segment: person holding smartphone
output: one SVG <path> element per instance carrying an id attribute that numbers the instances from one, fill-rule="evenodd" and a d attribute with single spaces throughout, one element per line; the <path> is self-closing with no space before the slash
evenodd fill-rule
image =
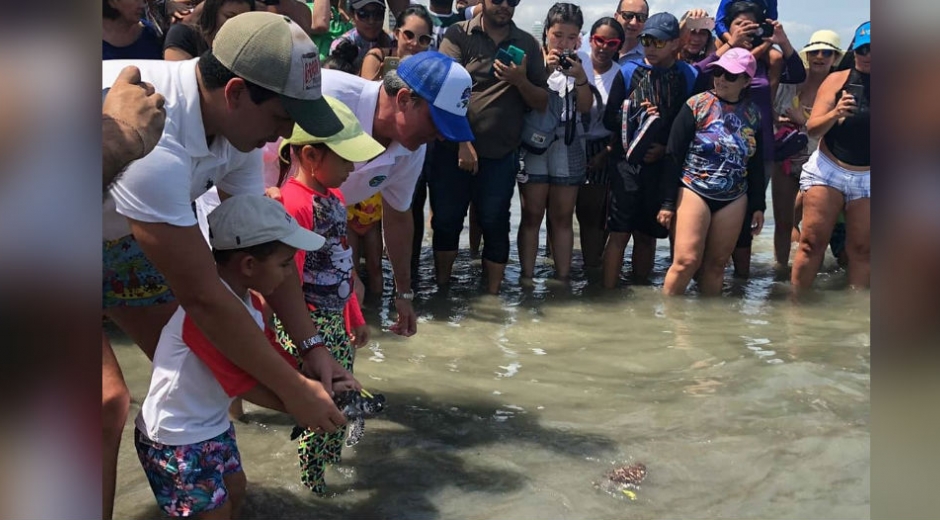
<path id="1" fill-rule="evenodd" d="M 799 188 L 804 192 L 802 230 L 791 276 L 792 291 L 798 295 L 808 290 L 815 278 L 840 211 L 845 210 L 849 286 L 866 289 L 870 283 L 870 99 L 871 48 L 870 21 L 862 24 L 856 31 L 852 49 L 855 55 L 855 65 L 853 69 L 831 73 L 819 88 L 807 126 L 810 137 L 820 138 L 819 148 L 804 165 Z"/>
<path id="2" fill-rule="evenodd" d="M 433 40 L 433 22 L 427 8 L 418 4 L 410 6 L 399 14 L 396 19 L 395 40 L 397 45 L 387 49 L 376 47 L 368 51 L 363 59 L 359 75 L 368 80 L 381 80 L 389 70 L 394 70 L 403 59 L 414 54 L 428 50 Z"/>
<path id="3" fill-rule="evenodd" d="M 436 143 L 428 170 L 428 180 L 432 213 L 433 243 L 438 285 L 445 286 L 449 283 L 459 244 L 459 239 L 471 200 L 476 208 L 477 218 L 483 233 L 483 262 L 488 292 L 495 294 L 499 292 L 509 254 L 510 210 L 518 167 L 517 150 L 521 143 L 523 116 L 527 109 L 544 111 L 548 105 L 547 74 L 540 45 L 532 35 L 518 28 L 511 20 L 520 0 L 483 0 L 481 12 L 472 19 L 452 25 L 445 34 L 439 50 L 464 66 L 472 78 L 472 89 L 465 92 L 469 119 L 475 141 Z M 509 50 L 510 46 L 521 49 L 525 54 L 520 63 L 506 64 L 496 59 L 499 49 Z"/>
<path id="4" fill-rule="evenodd" d="M 703 59 L 715 50 L 715 39 L 713 31 L 715 27 L 715 19 L 702 9 L 694 9 L 685 13 L 680 20 L 680 24 L 682 45 L 679 52 L 679 59 L 688 63 L 693 64 Z"/>
<path id="5" fill-rule="evenodd" d="M 773 156 L 774 138 L 772 104 L 778 84 L 802 83 L 806 78 L 806 71 L 802 61 L 790 41 L 780 21 L 770 19 L 762 2 L 736 1 L 728 6 L 722 19 L 720 10 L 719 16 L 730 31 L 728 41 L 719 45 L 715 53 L 695 65 L 702 71 L 724 54 L 735 48 L 747 49 L 757 59 L 757 70 L 746 91 L 748 96 L 756 103 L 761 112 L 761 129 L 763 146 L 764 170 L 770 172 L 773 168 Z M 751 245 L 755 231 L 749 218 L 744 221 L 733 257 L 735 276 L 739 278 L 747 278 L 750 273 Z M 759 30 L 767 33 L 766 26 L 761 30 L 761 23 L 773 25 L 772 36 L 755 37 Z M 750 214 L 755 208 L 749 208 Z M 772 47 L 778 45 L 780 50 Z M 757 202 L 752 199 L 751 204 Z"/>

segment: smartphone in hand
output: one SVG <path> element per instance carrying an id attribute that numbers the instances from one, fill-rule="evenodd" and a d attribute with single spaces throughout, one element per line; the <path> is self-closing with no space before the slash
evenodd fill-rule
<path id="1" fill-rule="evenodd" d="M 865 97 L 864 85 L 853 83 L 845 86 L 845 91 L 850 95 L 856 100 L 856 104 L 860 104 L 861 100 Z"/>
<path id="2" fill-rule="evenodd" d="M 520 66 L 525 55 L 525 52 L 518 48 L 512 45 L 511 45 L 506 48 L 499 48 L 495 57 L 495 60 L 500 62 L 507 66 L 513 63 Z M 493 73 L 492 68 L 490 73 Z"/>

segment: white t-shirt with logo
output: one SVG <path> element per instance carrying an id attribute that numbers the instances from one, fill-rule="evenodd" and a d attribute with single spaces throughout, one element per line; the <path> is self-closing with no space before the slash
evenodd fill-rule
<path id="1" fill-rule="evenodd" d="M 383 154 L 366 163 L 356 163 L 354 169 L 340 188 L 347 205 L 352 205 L 365 200 L 380 191 L 385 201 L 395 210 L 404 211 L 410 208 L 415 187 L 423 166 L 427 145 L 421 145 L 414 153 L 397 142 L 392 142 Z M 372 135 L 375 114 L 382 82 L 369 80 L 338 71 L 326 69 L 322 71 L 322 93 L 337 98 L 351 109 L 359 121 L 365 133 Z"/>
<path id="2" fill-rule="evenodd" d="M 249 193 L 262 194 L 264 190 L 262 172 L 262 151 L 239 152 L 220 134 L 208 145 L 200 107 L 200 99 L 196 74 L 197 58 L 185 61 L 139 60 L 109 60 L 102 62 L 102 88 L 109 88 L 124 67 L 134 65 L 140 69 L 142 80 L 153 84 L 156 91 L 166 98 L 166 121 L 163 134 L 155 149 L 148 155 L 132 163 L 112 187 L 103 210 L 103 239 L 112 240 L 131 234 L 127 218 L 145 222 L 164 223 L 183 227 L 197 225 L 191 202 L 214 186 L 232 195 Z"/>
<path id="3" fill-rule="evenodd" d="M 593 65 L 589 61 L 586 70 L 591 78 L 593 76 L 593 85 L 597 90 L 601 97 L 602 102 L 606 106 L 607 101 L 609 97 L 609 93 L 615 78 L 620 72 L 620 67 L 615 60 L 609 70 L 602 74 L 596 74 L 593 69 Z M 591 140 L 607 137 L 612 133 L 603 125 L 604 110 L 604 106 L 598 106 L 596 97 L 592 104 L 590 115 L 590 123 L 587 131 L 585 137 Z"/>

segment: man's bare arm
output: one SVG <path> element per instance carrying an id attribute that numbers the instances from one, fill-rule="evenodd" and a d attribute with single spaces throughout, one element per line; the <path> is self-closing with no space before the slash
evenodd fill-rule
<path id="1" fill-rule="evenodd" d="M 227 358 L 277 394 L 290 412 L 303 425 L 318 426 L 330 432 L 346 421 L 332 402 L 331 398 L 319 383 L 305 378 L 274 352 L 264 335 L 237 297 L 225 288 L 218 276 L 212 256 L 197 226 L 179 227 L 163 223 L 149 223 L 129 219 L 133 235 L 146 255 L 166 278 L 177 299 L 202 332 Z"/>

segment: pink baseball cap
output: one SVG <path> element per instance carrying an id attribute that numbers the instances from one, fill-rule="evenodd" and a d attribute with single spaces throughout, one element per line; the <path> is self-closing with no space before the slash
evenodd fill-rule
<path id="1" fill-rule="evenodd" d="M 753 78 L 756 72 L 757 64 L 755 59 L 748 50 L 741 48 L 732 48 L 723 54 L 717 61 L 710 64 L 705 69 L 710 70 L 716 67 L 719 67 L 733 74 L 746 73 L 749 78 Z"/>

